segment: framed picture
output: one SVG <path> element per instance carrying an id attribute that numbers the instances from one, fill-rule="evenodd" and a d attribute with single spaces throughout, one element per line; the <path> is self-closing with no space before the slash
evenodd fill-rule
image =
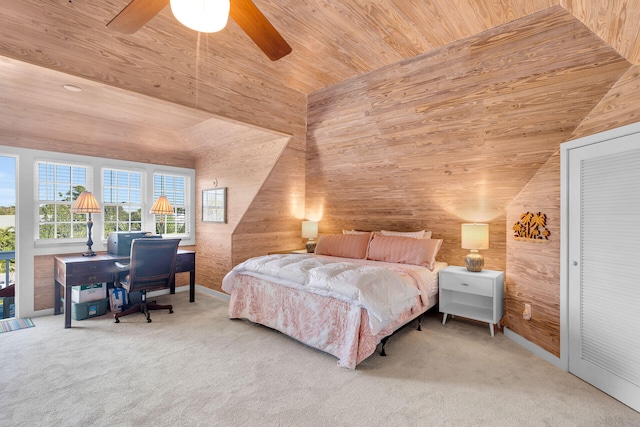
<path id="1" fill-rule="evenodd" d="M 202 195 L 202 218 L 203 222 L 207 222 L 226 223 L 226 187 L 222 188 L 203 190 Z"/>

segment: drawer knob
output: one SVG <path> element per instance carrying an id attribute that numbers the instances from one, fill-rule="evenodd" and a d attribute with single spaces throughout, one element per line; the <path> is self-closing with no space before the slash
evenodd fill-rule
<path id="1" fill-rule="evenodd" d="M 470 286 L 466 283 L 461 283 L 462 286 Z"/>
<path id="2" fill-rule="evenodd" d="M 92 281 L 96 279 L 98 277 L 94 275 L 95 276 L 91 276 L 87 277 L 88 282 L 89 281 Z"/>

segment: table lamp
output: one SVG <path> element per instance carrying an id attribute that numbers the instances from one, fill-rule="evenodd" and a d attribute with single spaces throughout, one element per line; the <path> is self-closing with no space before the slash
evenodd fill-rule
<path id="1" fill-rule="evenodd" d="M 463 249 L 470 249 L 470 253 L 465 258 L 465 265 L 467 269 L 472 272 L 481 272 L 484 265 L 483 256 L 478 253 L 478 250 L 489 248 L 489 233 L 488 224 L 481 224 L 473 223 L 471 224 L 462 224 L 461 233 L 461 245 Z"/>
<path id="2" fill-rule="evenodd" d="M 92 228 L 93 224 L 92 219 L 92 213 L 101 213 L 101 209 L 92 193 L 88 191 L 84 191 L 78 196 L 71 209 L 71 213 L 84 213 L 88 214 L 87 219 L 87 251 L 83 252 L 81 256 L 95 256 L 96 254 L 92 249 L 93 242 L 92 239 Z"/>
<path id="3" fill-rule="evenodd" d="M 168 199 L 166 195 L 161 195 L 154 203 L 150 210 L 150 214 L 161 215 L 160 222 L 160 230 L 161 230 L 160 234 L 165 231 L 164 228 L 164 216 L 174 214 L 173 208 Z"/>
<path id="4" fill-rule="evenodd" d="M 306 249 L 308 253 L 312 253 L 315 251 L 316 243 L 314 240 L 318 235 L 318 223 L 314 221 L 302 221 L 302 232 L 301 234 L 303 238 L 308 238 L 306 245 Z"/>

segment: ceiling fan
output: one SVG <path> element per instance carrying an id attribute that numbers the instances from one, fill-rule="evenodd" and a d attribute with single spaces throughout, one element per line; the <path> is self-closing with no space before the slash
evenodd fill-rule
<path id="1" fill-rule="evenodd" d="M 251 0 L 228 0 L 229 8 L 227 13 L 271 60 L 275 61 L 289 54 L 293 50 L 289 45 Z M 107 28 L 127 34 L 133 34 L 163 9 L 171 2 L 173 11 L 179 21 L 183 22 L 177 14 L 176 6 L 183 0 L 133 0 L 107 24 Z M 222 27 L 226 24 L 226 15 L 225 17 Z M 205 0 L 198 0 L 201 4 Z M 227 3 L 223 0 L 222 3 Z M 189 25 L 184 25 L 193 28 Z"/>

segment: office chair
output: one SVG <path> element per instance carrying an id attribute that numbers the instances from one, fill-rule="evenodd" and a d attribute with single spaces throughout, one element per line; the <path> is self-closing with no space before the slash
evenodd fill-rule
<path id="1" fill-rule="evenodd" d="M 147 322 L 151 322 L 149 310 L 168 309 L 169 313 L 173 313 L 172 305 L 159 305 L 154 302 L 146 303 L 146 292 L 169 287 L 175 278 L 175 269 L 177 249 L 180 239 L 141 238 L 132 240 L 130 260 L 129 264 L 115 262 L 116 270 L 121 273 L 117 284 L 126 289 L 128 293 L 141 291 L 141 302 L 133 305 L 121 312 L 114 314 L 115 323 L 119 323 L 119 318 L 133 313 L 142 312 L 147 318 Z M 123 275 L 127 270 L 129 274 Z"/>

